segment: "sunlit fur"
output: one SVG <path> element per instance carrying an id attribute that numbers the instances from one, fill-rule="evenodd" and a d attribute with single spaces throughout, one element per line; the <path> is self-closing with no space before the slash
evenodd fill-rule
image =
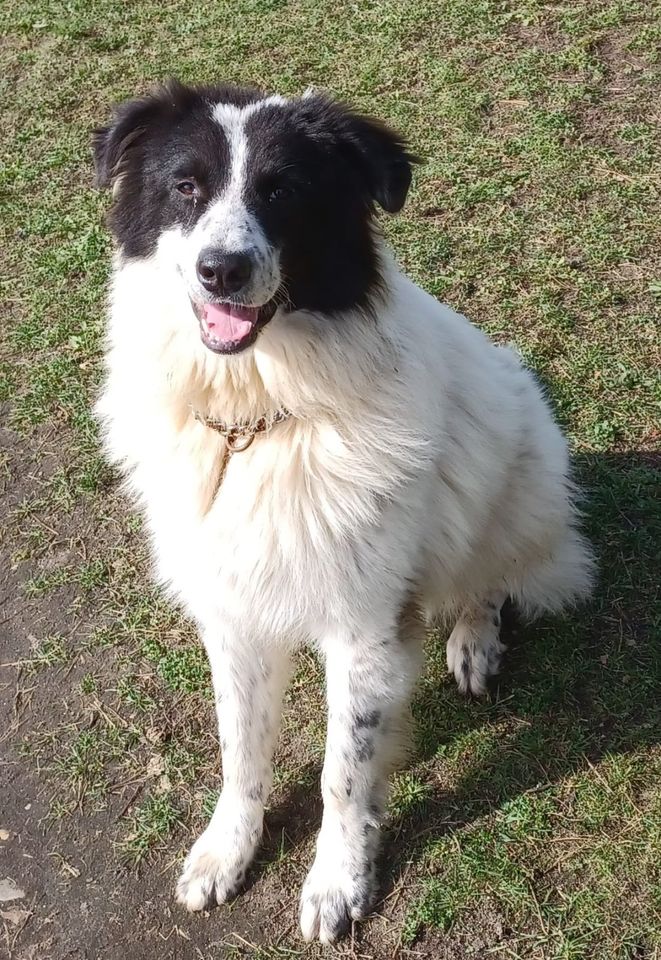
<path id="1" fill-rule="evenodd" d="M 382 245 L 378 245 L 382 282 L 367 315 L 361 307 L 335 320 L 312 312 L 279 310 L 249 351 L 232 357 L 218 357 L 203 346 L 176 261 L 178 245 L 165 233 L 150 257 L 116 261 L 111 295 L 106 379 L 98 406 L 107 453 L 120 467 L 147 520 L 158 578 L 198 623 L 212 665 L 223 755 L 224 786 L 214 818 L 189 855 L 179 886 L 179 899 L 191 910 L 228 899 L 241 884 L 261 836 L 264 805 L 271 782 L 271 758 L 292 651 L 312 643 L 326 659 L 329 708 L 328 738 L 322 785 L 325 808 L 316 859 L 302 893 L 301 920 L 304 937 L 332 941 L 371 907 L 377 890 L 374 867 L 389 771 L 395 761 L 410 697 L 420 668 L 424 619 L 452 616 L 458 622 L 447 659 L 462 688 L 480 693 L 499 660 L 498 617 L 503 600 L 510 596 L 527 615 L 556 610 L 588 591 L 591 575 L 590 553 L 577 532 L 566 446 L 538 384 L 511 350 L 493 345 L 476 327 L 423 292 L 402 274 Z M 250 421 L 286 409 L 292 415 L 231 458 L 223 481 L 213 500 L 224 440 L 192 416 L 192 408 L 227 422 Z"/>

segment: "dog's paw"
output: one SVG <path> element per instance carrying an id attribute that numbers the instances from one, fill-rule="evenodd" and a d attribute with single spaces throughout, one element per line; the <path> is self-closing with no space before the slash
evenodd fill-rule
<path id="1" fill-rule="evenodd" d="M 193 846 L 186 860 L 177 885 L 176 896 L 178 901 L 190 911 L 200 911 L 228 901 L 240 890 L 260 838 L 261 830 L 258 826 L 253 829 L 237 828 L 230 824 L 225 828 L 219 828 L 211 824 Z"/>
<path id="2" fill-rule="evenodd" d="M 300 908 L 300 925 L 304 939 L 308 942 L 317 938 L 324 944 L 333 943 L 347 933 L 353 920 L 364 918 L 373 907 L 377 894 L 375 864 L 354 872 L 325 862 L 317 856 L 303 887 Z"/>
<path id="3" fill-rule="evenodd" d="M 488 678 L 498 673 L 502 655 L 506 648 L 499 638 L 500 622 L 499 617 L 469 624 L 459 619 L 447 642 L 447 663 L 449 672 L 454 675 L 459 689 L 463 693 L 481 697 L 486 691 Z"/>

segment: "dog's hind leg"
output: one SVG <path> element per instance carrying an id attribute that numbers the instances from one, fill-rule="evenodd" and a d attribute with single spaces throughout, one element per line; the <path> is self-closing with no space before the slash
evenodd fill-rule
<path id="1" fill-rule="evenodd" d="M 478 696 L 485 694 L 488 678 L 498 672 L 505 646 L 500 640 L 501 618 L 501 609 L 507 597 L 507 592 L 500 590 L 492 592 L 481 601 L 476 601 L 467 605 L 462 612 L 449 638 L 447 645 L 447 663 L 449 672 L 454 675 L 460 691 Z"/>
<path id="2" fill-rule="evenodd" d="M 212 819 L 189 853 L 177 886 L 177 899 L 190 910 L 201 910 L 231 898 L 241 886 L 262 835 L 264 805 L 272 784 L 272 756 L 279 726 L 284 691 L 291 673 L 290 657 L 285 649 L 260 647 L 248 642 L 224 642 L 218 638 L 206 637 L 206 644 L 211 666 L 218 719 L 223 768 L 223 785 Z"/>

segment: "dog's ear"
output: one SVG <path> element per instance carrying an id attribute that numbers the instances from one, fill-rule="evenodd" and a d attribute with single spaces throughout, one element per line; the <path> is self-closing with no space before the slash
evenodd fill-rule
<path id="1" fill-rule="evenodd" d="M 144 98 L 127 101 L 114 108 L 112 121 L 109 125 L 96 129 L 93 133 L 92 140 L 97 186 L 107 187 L 113 184 L 121 171 L 125 160 L 131 150 L 140 140 L 168 103 L 175 103 L 186 90 L 184 86 L 173 80 L 156 89 L 151 95 Z"/>
<path id="2" fill-rule="evenodd" d="M 128 101 L 115 108 L 112 122 L 107 126 L 95 129 L 92 139 L 97 186 L 104 188 L 110 186 L 121 171 L 122 163 L 130 149 L 146 131 L 155 112 L 154 102 L 150 99 Z"/>
<path id="3" fill-rule="evenodd" d="M 412 164 L 418 160 L 407 148 L 405 140 L 396 132 L 378 120 L 357 113 L 341 103 L 332 100 L 322 94 L 308 92 L 300 100 L 300 114 L 309 130 L 316 139 L 340 149 L 345 157 L 358 173 L 369 197 L 389 213 L 398 213 L 404 205 L 412 179 Z"/>

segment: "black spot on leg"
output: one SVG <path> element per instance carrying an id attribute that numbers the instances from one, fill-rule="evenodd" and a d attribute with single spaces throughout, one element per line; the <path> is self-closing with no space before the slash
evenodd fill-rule
<path id="1" fill-rule="evenodd" d="M 347 778 L 345 786 L 346 794 L 347 797 L 350 797 L 352 792 L 353 786 L 353 782 L 352 778 Z"/>
<path id="2" fill-rule="evenodd" d="M 372 737 L 368 737 L 364 739 L 357 745 L 356 758 L 359 762 L 365 762 L 373 758 L 375 751 L 374 742 Z"/>
<path id="3" fill-rule="evenodd" d="M 373 710 L 368 713 L 355 715 L 354 722 L 354 731 L 365 728 L 374 728 L 378 726 L 381 720 L 382 715 L 380 710 Z"/>
<path id="4" fill-rule="evenodd" d="M 252 801 L 256 802 L 261 801 L 263 797 L 264 787 L 262 783 L 258 783 L 252 787 L 248 793 L 248 798 Z"/>
<path id="5" fill-rule="evenodd" d="M 208 883 L 203 883 L 202 888 L 202 895 L 204 902 L 204 910 L 210 910 L 217 906 L 217 898 L 214 884 L 209 885 Z"/>
<path id="6" fill-rule="evenodd" d="M 470 655 L 469 650 L 467 646 L 463 645 L 461 649 L 462 658 L 461 667 L 460 667 L 462 675 L 465 680 L 469 680 L 468 679 L 470 672 Z"/>
<path id="7" fill-rule="evenodd" d="M 496 672 L 501 660 L 501 652 L 497 649 L 493 647 L 488 649 L 487 658 L 488 662 L 490 669 L 491 667 L 492 672 Z"/>
<path id="8" fill-rule="evenodd" d="M 352 877 L 355 887 L 355 893 L 347 900 L 347 907 L 349 916 L 357 915 L 361 917 L 369 913 L 373 905 L 376 891 L 374 884 L 376 873 L 374 860 L 371 858 L 363 864 L 363 871 L 354 873 Z"/>
<path id="9" fill-rule="evenodd" d="M 376 729 L 381 722 L 382 714 L 380 710 L 374 710 L 364 714 L 355 714 L 352 726 L 352 734 L 355 744 L 355 759 L 359 762 L 365 762 L 373 758 L 375 752 L 374 739 L 368 732 Z"/>
<path id="10" fill-rule="evenodd" d="M 330 905 L 329 915 L 325 917 L 326 924 L 330 931 L 331 939 L 337 940 L 345 936 L 349 931 L 351 924 L 351 920 L 349 912 L 350 907 L 342 896 L 337 903 Z"/>

